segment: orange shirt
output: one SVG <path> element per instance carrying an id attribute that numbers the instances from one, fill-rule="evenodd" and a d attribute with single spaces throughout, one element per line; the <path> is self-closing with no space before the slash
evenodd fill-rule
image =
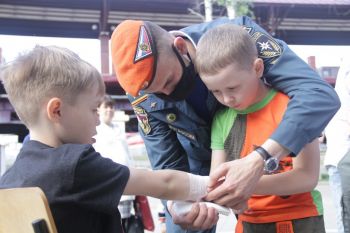
<path id="1" fill-rule="evenodd" d="M 310 192 L 287 196 L 265 195 L 254 195 L 249 199 L 248 204 L 249 209 L 239 216 L 239 220 L 254 223 L 260 223 L 275 222 L 302 218 L 321 215 L 323 213 L 319 213 L 317 203 L 322 205 L 320 193 L 316 191 L 314 192 Z M 278 92 L 272 100 L 268 104 L 258 111 L 247 114 L 247 123 L 245 139 L 241 153 L 241 157 L 246 156 L 254 150 L 254 145 L 262 145 L 271 135 L 281 121 L 287 106 L 289 100 L 288 96 Z M 277 172 L 284 172 L 292 169 L 293 164 L 291 157 L 286 157 L 280 161 L 280 168 Z"/>

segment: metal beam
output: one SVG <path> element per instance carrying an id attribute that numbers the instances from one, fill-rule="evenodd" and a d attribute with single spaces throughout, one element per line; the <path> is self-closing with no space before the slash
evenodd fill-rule
<path id="1" fill-rule="evenodd" d="M 304 19 L 296 18 L 284 18 L 278 27 L 278 30 L 297 30 L 318 31 L 350 31 L 350 20 L 330 19 L 308 19 L 302 18 Z"/>
<path id="2" fill-rule="evenodd" d="M 100 11 L 98 10 L 71 9 L 65 8 L 38 7 L 0 4 L 0 18 L 15 19 L 23 20 L 24 19 L 30 20 L 51 21 L 76 22 L 98 24 L 100 20 Z M 126 19 L 138 19 L 151 21 L 162 26 L 176 26 L 183 27 L 202 22 L 201 18 L 197 16 L 188 14 L 157 13 L 137 12 L 113 11 L 109 11 L 108 22 L 110 24 L 117 24 Z"/>
<path id="3" fill-rule="evenodd" d="M 98 23 L 100 19 L 100 11 L 98 10 L 71 9 L 65 8 L 40 7 L 25 6 L 15 5 L 10 5 L 0 4 L 0 18 L 17 19 L 23 20 L 27 19 L 29 20 L 52 21 L 77 22 L 83 22 Z"/>

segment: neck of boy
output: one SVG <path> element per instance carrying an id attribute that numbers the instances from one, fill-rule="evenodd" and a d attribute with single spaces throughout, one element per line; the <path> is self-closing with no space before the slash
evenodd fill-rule
<path id="1" fill-rule="evenodd" d="M 276 91 L 275 91 L 269 87 L 264 84 L 264 87 L 258 88 L 258 90 L 256 100 L 254 103 L 245 109 L 241 110 L 235 110 L 237 113 L 242 114 L 247 114 L 258 111 L 259 110 L 265 106 L 265 105 L 271 101 L 271 100 L 275 95 Z"/>

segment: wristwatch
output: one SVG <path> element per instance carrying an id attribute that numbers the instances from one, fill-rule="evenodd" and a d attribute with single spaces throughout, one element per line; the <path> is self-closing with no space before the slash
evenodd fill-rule
<path id="1" fill-rule="evenodd" d="M 274 157 L 262 147 L 261 146 L 257 146 L 256 145 L 255 150 L 263 159 L 265 164 L 264 165 L 264 171 L 268 173 L 272 173 L 277 170 L 279 166 L 279 162 L 277 158 Z"/>

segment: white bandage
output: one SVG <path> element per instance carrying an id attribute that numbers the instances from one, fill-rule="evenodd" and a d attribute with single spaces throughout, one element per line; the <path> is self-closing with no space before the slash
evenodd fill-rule
<path id="1" fill-rule="evenodd" d="M 209 180 L 209 176 L 205 176 L 195 175 L 188 173 L 189 181 L 189 192 L 187 197 L 186 200 L 197 201 L 201 200 L 207 193 L 207 185 Z"/>
<path id="2" fill-rule="evenodd" d="M 170 206 L 172 207 L 172 211 L 178 216 L 185 215 L 190 211 L 194 202 L 184 201 L 173 201 L 172 204 L 168 204 L 168 210 Z"/>
<path id="3" fill-rule="evenodd" d="M 194 203 L 195 202 L 183 201 L 175 201 L 171 203 L 170 204 L 168 200 L 168 209 L 170 209 L 170 205 L 173 212 L 174 213 L 179 216 L 184 215 L 185 215 L 190 212 Z M 208 208 L 210 207 L 216 209 L 216 211 L 220 214 L 228 216 L 231 212 L 231 211 L 229 208 L 215 204 L 216 203 L 206 202 L 199 202 L 200 205 L 204 205 L 205 204 Z"/>

